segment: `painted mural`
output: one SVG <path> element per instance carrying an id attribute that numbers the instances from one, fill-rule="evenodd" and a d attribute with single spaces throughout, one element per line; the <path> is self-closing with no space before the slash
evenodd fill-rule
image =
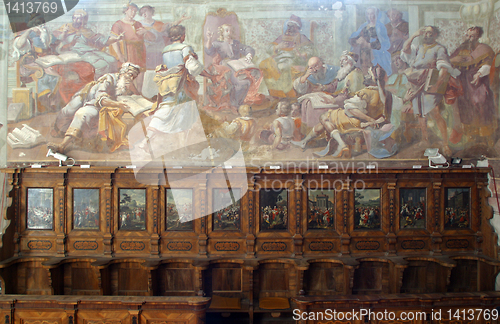
<path id="1" fill-rule="evenodd" d="M 60 153 L 81 163 L 116 165 L 141 164 L 160 161 L 165 165 L 197 165 L 222 163 L 241 153 L 240 164 L 262 165 L 270 161 L 405 160 L 421 159 L 426 148 L 437 148 L 445 157 L 497 157 L 499 93 L 500 86 L 497 53 L 500 49 L 499 19 L 496 1 L 458 4 L 444 1 L 435 4 L 391 6 L 390 2 L 340 2 L 299 6 L 267 7 L 251 10 L 240 1 L 231 2 L 223 9 L 209 4 L 132 2 L 124 4 L 81 1 L 65 16 L 43 24 L 43 16 L 31 15 L 26 30 L 12 34 L 9 45 L 8 102 L 8 164 L 53 162 L 52 155 Z"/>

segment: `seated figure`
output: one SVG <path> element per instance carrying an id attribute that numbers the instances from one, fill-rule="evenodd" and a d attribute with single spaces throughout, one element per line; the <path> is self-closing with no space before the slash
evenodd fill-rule
<path id="1" fill-rule="evenodd" d="M 94 138 L 97 134 L 98 129 L 106 129 L 108 139 L 113 140 L 111 151 L 114 151 L 121 147 L 128 147 L 128 142 L 124 133 L 124 127 L 115 129 L 112 125 L 101 125 L 106 118 L 105 112 L 109 110 L 114 110 L 119 116 L 130 109 L 126 103 L 118 101 L 119 95 L 124 95 L 139 94 L 133 83 L 140 70 L 139 66 L 129 63 L 124 63 L 119 73 L 109 73 L 104 75 L 97 81 L 91 82 L 73 96 L 72 100 L 60 111 L 57 117 L 51 135 L 57 137 L 64 137 L 63 141 L 59 144 L 49 143 L 48 148 L 63 154 L 70 150 L 73 144 L 77 142 L 81 142 L 85 139 Z"/>
<path id="2" fill-rule="evenodd" d="M 315 55 L 316 50 L 311 40 L 301 33 L 302 25 L 302 21 L 300 17 L 292 15 L 287 23 L 286 31 L 268 46 L 267 52 L 271 56 L 260 63 L 260 68 L 263 72 L 264 79 L 271 96 L 284 98 L 285 97 L 296 97 L 292 81 L 305 72 L 309 58 Z"/>
<path id="3" fill-rule="evenodd" d="M 302 141 L 292 141 L 291 143 L 305 149 L 308 142 L 325 132 L 329 140 L 326 148 L 322 151 L 313 153 L 317 156 L 322 157 L 328 155 L 335 157 L 350 157 L 351 152 L 348 146 L 342 137 L 343 135 L 362 132 L 364 136 L 368 151 L 372 155 L 378 158 L 382 158 L 390 156 L 394 154 L 397 148 L 394 140 L 390 137 L 394 129 L 393 125 L 388 122 L 391 120 L 391 109 L 390 100 L 386 100 L 388 95 L 385 89 L 385 72 L 379 65 L 369 70 L 371 78 L 366 80 L 367 87 L 357 92 L 354 97 L 345 100 L 343 108 L 331 109 L 321 115 L 319 122 Z"/>
<path id="4" fill-rule="evenodd" d="M 292 106 L 290 102 L 285 100 L 279 102 L 276 108 L 276 114 L 278 117 L 272 122 L 270 130 L 261 130 L 260 137 L 261 141 L 269 145 L 274 149 L 283 150 L 289 148 L 292 141 L 300 141 L 302 136 L 297 126 L 296 120 L 292 116 Z"/>
<path id="5" fill-rule="evenodd" d="M 255 50 L 251 47 L 240 43 L 237 39 L 233 39 L 233 27 L 229 24 L 224 24 L 218 27 L 219 36 L 218 40 L 213 40 L 213 32 L 209 30 L 207 32 L 205 46 L 205 53 L 213 58 L 212 64 L 208 68 L 208 72 L 213 75 L 211 78 L 212 82 L 207 89 L 210 105 L 217 109 L 228 108 L 236 111 L 241 104 L 259 104 L 263 102 L 264 96 L 257 92 L 262 81 L 262 72 L 252 64 L 252 59 L 255 54 Z"/>

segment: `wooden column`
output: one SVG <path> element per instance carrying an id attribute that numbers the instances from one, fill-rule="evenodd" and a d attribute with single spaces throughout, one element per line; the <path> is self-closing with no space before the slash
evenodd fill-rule
<path id="1" fill-rule="evenodd" d="M 303 247 L 303 238 L 301 228 L 302 213 L 301 212 L 301 201 L 303 188 L 303 184 L 304 180 L 302 179 L 296 179 L 294 184 L 295 204 L 295 213 L 296 227 L 295 233 L 293 237 L 294 245 L 294 256 L 302 258 L 303 253 L 302 249 Z"/>
<path id="2" fill-rule="evenodd" d="M 160 189 L 157 185 L 152 188 L 152 207 L 153 227 L 151 236 L 150 241 L 151 258 L 159 258 L 160 256 L 159 246 L 160 240 L 160 229 L 159 231 L 160 225 L 159 217 L 160 213 Z"/>
<path id="3" fill-rule="evenodd" d="M 199 184 L 200 210 L 201 215 L 200 219 L 201 225 L 201 231 L 198 238 L 199 248 L 199 255 L 207 257 L 207 243 L 208 239 L 207 232 L 207 201 L 207 180 L 200 180 Z"/>
<path id="4" fill-rule="evenodd" d="M 111 215 L 112 211 L 112 192 L 113 180 L 108 181 L 110 182 L 104 185 L 102 191 L 103 195 L 103 199 L 101 199 L 101 204 L 101 208 L 103 208 L 106 222 L 106 228 L 103 240 L 104 248 L 104 256 L 108 257 L 112 257 L 114 252 L 113 249 L 113 219 Z"/>
<path id="5" fill-rule="evenodd" d="M 437 182 L 433 182 L 434 200 L 434 229 L 431 235 L 432 239 L 432 250 L 435 255 L 440 255 L 442 251 L 441 248 L 442 239 L 440 223 L 439 221 L 440 215 L 440 207 L 441 195 L 440 195 L 442 187 L 442 182 L 441 181 Z"/>
<path id="6" fill-rule="evenodd" d="M 388 251 L 387 251 L 389 255 L 396 255 L 396 248 L 397 238 L 395 232 L 395 208 L 396 182 L 388 182 L 389 204 L 389 216 L 390 220 L 389 227 L 389 231 L 386 237 L 388 247 Z"/>
<path id="7" fill-rule="evenodd" d="M 348 220 L 349 208 L 349 192 L 354 189 L 351 184 L 350 178 L 348 181 L 342 181 L 342 196 L 343 214 L 342 212 L 343 220 L 343 227 L 341 237 L 341 254 L 346 255 L 350 254 L 349 244 L 350 246 L 350 235 L 348 234 L 349 224 Z"/>
<path id="8" fill-rule="evenodd" d="M 476 236 L 475 243 L 476 244 L 475 249 L 475 253 L 482 254 L 483 235 L 481 230 L 482 220 L 483 215 L 482 211 L 483 200 L 481 199 L 483 190 L 484 190 L 484 186 L 483 182 L 478 181 L 476 185 L 477 190 L 476 197 L 471 200 L 473 209 L 475 203 L 477 206 L 477 224 L 474 226 L 477 226 Z M 472 222 L 473 213 L 469 216 L 471 217 L 470 221 Z"/>
<path id="9" fill-rule="evenodd" d="M 57 257 L 66 257 L 66 246 L 67 230 L 66 232 L 67 217 L 71 217 L 68 215 L 66 215 L 66 192 L 65 187 L 66 183 L 65 179 L 64 174 L 59 174 L 60 177 L 57 182 L 55 188 L 55 197 L 57 197 L 57 202 L 55 207 L 55 211 L 57 211 L 57 216 L 54 220 L 58 224 L 54 223 L 54 227 L 56 234 L 56 245 Z"/>
<path id="10" fill-rule="evenodd" d="M 248 231 L 246 237 L 246 258 L 255 258 L 255 234 L 254 236 L 255 230 L 255 205 L 254 207 L 255 199 L 255 178 L 256 177 L 252 176 L 248 178 L 248 189 L 247 193 L 248 211 L 247 215 L 248 219 Z"/>
<path id="11" fill-rule="evenodd" d="M 10 192 L 10 197 L 12 197 L 12 203 L 11 208 L 13 211 L 13 219 L 15 230 L 13 239 L 14 247 L 14 256 L 19 256 L 21 251 L 20 242 L 21 236 L 21 232 L 20 228 L 21 224 L 20 215 L 19 210 L 20 212 L 20 188 L 19 190 L 20 182 L 20 178 L 19 174 L 17 170 L 13 170 L 7 169 L 6 172 L 8 174 L 8 178 L 9 184 L 12 188 Z"/>

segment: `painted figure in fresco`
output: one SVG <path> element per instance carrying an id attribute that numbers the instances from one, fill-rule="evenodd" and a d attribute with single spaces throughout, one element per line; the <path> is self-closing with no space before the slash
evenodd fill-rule
<path id="1" fill-rule="evenodd" d="M 154 80 L 158 87 L 158 105 L 147 128 L 147 134 L 139 147 L 146 151 L 150 150 L 151 141 L 159 135 L 184 132 L 188 132 L 199 119 L 199 114 L 197 106 L 199 84 L 194 77 L 200 75 L 206 77 L 212 77 L 203 68 L 196 54 L 191 46 L 183 43 L 185 39 L 185 27 L 181 25 L 176 25 L 169 28 L 169 33 L 172 44 L 166 46 L 163 52 L 163 64 L 157 67 Z"/>
<path id="2" fill-rule="evenodd" d="M 302 19 L 292 14 L 287 23 L 286 31 L 275 40 L 268 48 L 267 52 L 271 56 L 260 63 L 260 68 L 263 72 L 265 81 L 271 96 L 278 97 L 296 97 L 292 82 L 295 79 L 305 72 L 305 68 L 310 57 L 314 56 L 316 52 L 314 45 L 306 36 L 300 33 L 302 26 Z"/>
<path id="3" fill-rule="evenodd" d="M 234 119 L 231 123 L 225 122 L 216 130 L 215 135 L 219 137 L 229 138 L 238 140 L 241 142 L 251 142 L 256 132 L 257 127 L 257 123 L 256 119 L 252 117 L 252 107 L 248 105 L 241 105 L 238 109 L 240 116 Z"/>
<path id="4" fill-rule="evenodd" d="M 463 132 L 470 137 L 476 135 L 486 138 L 491 141 L 487 144 L 493 145 L 493 138 L 497 125 L 497 116 L 494 101 L 493 91 L 490 88 L 490 83 L 489 76 L 491 67 L 495 54 L 492 48 L 486 44 L 480 43 L 479 40 L 483 33 L 482 27 L 470 27 L 466 33 L 466 41 L 459 46 L 450 57 L 450 62 L 461 72 L 457 79 L 463 92 L 455 98 L 452 98 L 453 104 L 459 114 L 459 123 L 458 127 L 454 127 L 449 140 L 453 143 L 457 143 L 460 139 Z M 463 128 L 459 127 L 461 122 Z M 449 97 L 446 102 L 449 103 Z"/>
<path id="5" fill-rule="evenodd" d="M 400 129 L 400 125 L 404 124 L 404 135 L 408 144 L 411 142 L 410 125 L 415 119 L 412 110 L 411 102 L 405 104 L 403 100 L 407 90 L 408 79 L 404 73 L 408 67 L 408 64 L 401 59 L 399 51 L 392 54 L 392 59 L 393 73 L 387 80 L 385 88 L 391 95 L 392 104 L 391 123 L 397 129 L 402 131 L 397 133 L 396 137 L 400 137 L 403 130 L 403 126 Z"/>
<path id="6" fill-rule="evenodd" d="M 404 99 L 406 101 L 412 101 L 414 113 L 419 115 L 419 121 L 422 132 L 422 137 L 424 141 L 428 142 L 427 123 L 428 116 L 434 120 L 441 134 L 442 140 L 443 155 L 450 156 L 452 152 L 448 145 L 447 125 L 440 112 L 439 107 L 446 89 L 446 85 L 450 75 L 456 77 L 461 72 L 453 68 L 449 60 L 446 48 L 435 41 L 439 35 L 439 30 L 433 26 L 427 26 L 420 29 L 416 32 L 405 42 L 401 56 L 402 60 L 411 66 L 405 73 L 408 78 L 408 89 Z M 427 79 L 430 73 L 438 74 L 437 82 L 429 86 Z M 422 39 L 422 45 L 414 41 L 418 37 Z"/>
<path id="7" fill-rule="evenodd" d="M 56 119 L 52 133 L 53 136 L 64 137 L 63 141 L 59 144 L 51 143 L 47 145 L 50 149 L 63 154 L 70 150 L 72 145 L 76 142 L 84 139 L 95 138 L 98 129 L 103 129 L 111 132 L 114 125 L 109 123 L 105 113 L 119 110 L 117 114 L 121 116 L 122 112 L 127 112 L 129 108 L 125 103 L 116 100 L 119 95 L 126 95 L 139 94 L 132 81 L 139 75 L 140 67 L 134 64 L 128 62 L 123 64 L 119 72 L 120 73 L 106 74 L 99 79 L 88 84 L 81 90 L 73 96 L 72 100 L 60 111 Z M 121 137 L 117 134 L 114 138 L 113 148 L 115 150 L 122 146 L 128 147 L 128 142 L 122 132 Z"/>
<path id="8" fill-rule="evenodd" d="M 390 42 L 390 47 L 388 50 L 389 53 L 393 53 L 402 50 L 404 42 L 408 39 L 409 35 L 409 27 L 408 23 L 403 18 L 403 13 L 396 9 L 392 8 L 386 12 L 387 16 L 391 21 L 385 25 Z"/>
<path id="9" fill-rule="evenodd" d="M 112 44 L 112 48 L 120 64 L 125 62 L 129 62 L 137 65 L 144 69 L 146 68 L 146 48 L 144 40 L 155 41 L 155 35 L 151 32 L 144 28 L 142 24 L 134 19 L 139 9 L 135 3 L 128 3 L 123 8 L 123 12 L 125 16 L 120 20 L 114 23 L 111 29 L 111 34 L 117 37 L 123 37 L 123 40 Z M 141 70 L 141 74 L 136 79 L 137 89 L 142 89 L 142 85 L 144 74 Z"/>
<path id="10" fill-rule="evenodd" d="M 304 75 L 294 80 L 294 88 L 298 95 L 310 94 L 300 98 L 302 109 L 302 121 L 306 124 L 312 126 L 316 125 L 319 121 L 320 115 L 325 112 L 333 105 L 342 108 L 344 100 L 363 88 L 364 77 L 360 69 L 355 67 L 355 63 L 357 59 L 357 55 L 351 52 L 344 52 L 340 59 L 340 68 L 338 67 L 325 64 L 321 58 L 313 57 L 308 61 L 308 69 Z M 325 104 L 330 107 L 328 108 L 321 108 Z"/>
<path id="11" fill-rule="evenodd" d="M 279 102 L 276 108 L 276 114 L 278 117 L 273 122 L 270 130 L 263 130 L 260 135 L 260 139 L 265 143 L 270 145 L 274 149 L 283 150 L 290 147 L 290 142 L 293 140 L 297 141 L 302 138 L 293 138 L 297 133 L 297 127 L 294 118 L 291 117 L 292 106 L 290 102 L 286 100 Z M 298 134 L 300 134 L 299 130 Z"/>
<path id="12" fill-rule="evenodd" d="M 155 12 L 155 8 L 148 5 L 143 5 L 139 11 L 139 15 L 144 18 L 140 22 L 145 29 L 153 34 L 156 38 L 152 41 L 147 39 L 144 40 L 146 47 L 146 68 L 154 70 L 157 66 L 162 64 L 162 52 L 165 46 L 171 43 L 168 34 L 169 28 L 175 25 L 179 25 L 182 21 L 192 18 L 184 16 L 173 23 L 166 23 L 153 19 Z"/>
<path id="13" fill-rule="evenodd" d="M 90 64 L 83 62 L 79 62 L 81 58 L 62 64 L 60 57 L 55 50 L 57 39 L 52 35 L 43 22 L 44 20 L 43 16 L 34 14 L 27 26 L 32 26 L 32 24 L 41 24 L 38 26 L 29 28 L 14 39 L 13 44 L 13 58 L 19 61 L 19 77 L 22 85 L 35 81 L 38 102 L 37 111 L 40 112 L 55 111 L 68 102 L 75 93 L 88 82 L 94 80 L 94 69 Z"/>
<path id="14" fill-rule="evenodd" d="M 146 48 L 146 72 L 144 76 L 144 80 L 142 89 L 142 93 L 145 97 L 150 98 L 157 94 L 158 90 L 153 80 L 155 73 L 156 66 L 163 64 L 162 53 L 165 46 L 171 43 L 168 35 L 168 31 L 171 26 L 180 24 L 183 21 L 191 17 L 184 16 L 170 25 L 170 23 L 166 23 L 153 19 L 155 12 L 155 8 L 148 5 L 140 7 L 139 14 L 143 18 L 140 22 L 145 29 L 154 35 L 155 39 L 152 41 L 145 38 L 144 41 Z"/>
<path id="15" fill-rule="evenodd" d="M 13 58 L 19 62 L 19 77 L 22 85 L 36 81 L 37 83 L 37 98 L 43 106 L 48 108 L 57 106 L 61 99 L 56 87 L 60 81 L 60 77 L 55 71 L 45 70 L 35 62 L 37 58 L 52 54 L 55 43 L 55 38 L 51 34 L 45 25 L 43 15 L 33 15 L 28 25 L 28 29 L 19 34 L 13 41 Z M 36 78 L 35 76 L 37 71 L 41 71 L 43 76 Z"/>
<path id="16" fill-rule="evenodd" d="M 207 30 L 205 46 L 205 51 L 207 55 L 214 57 L 212 65 L 207 69 L 215 77 L 211 78 L 214 82 L 208 86 L 208 96 L 212 105 L 219 109 L 227 108 L 235 110 L 244 103 L 251 104 L 261 104 L 265 96 L 257 94 L 262 79 L 262 73 L 252 62 L 255 51 L 252 47 L 245 45 L 233 38 L 233 26 L 229 24 L 224 24 L 218 27 L 219 36 L 218 40 L 213 40 L 213 31 Z"/>
<path id="17" fill-rule="evenodd" d="M 390 42 L 385 25 L 378 20 L 379 10 L 374 7 L 368 7 L 365 12 L 367 22 L 363 23 L 356 32 L 351 35 L 349 39 L 349 43 L 352 51 L 359 55 L 360 61 L 359 59 L 358 65 L 366 76 L 370 67 L 379 64 L 387 73 L 387 75 L 391 75 L 392 71 L 390 63 L 390 54 L 388 51 L 390 47 Z"/>
<path id="18" fill-rule="evenodd" d="M 343 108 L 330 109 L 320 117 L 320 121 L 302 141 L 292 143 L 304 149 L 308 142 L 317 137 L 325 132 L 329 139 L 327 147 L 322 151 L 313 153 L 320 157 L 330 155 L 334 157 L 350 157 L 352 152 L 342 137 L 343 135 L 350 134 L 356 136 L 362 131 L 367 147 L 369 153 L 378 158 L 383 158 L 395 154 L 397 146 L 392 138 L 390 138 L 394 128 L 388 121 L 390 120 L 390 107 L 386 107 L 386 101 L 387 95 L 385 89 L 385 82 L 386 74 L 379 65 L 368 70 L 371 77 L 366 79 L 366 83 L 367 87 L 357 92 L 354 97 L 345 100 Z M 360 151 L 361 143 L 361 137 L 355 137 L 355 151 Z"/>
<path id="19" fill-rule="evenodd" d="M 87 27 L 88 15 L 85 10 L 79 9 L 74 12 L 72 18 L 73 22 L 65 24 L 53 32 L 60 42 L 57 48 L 58 54 L 69 53 L 77 53 L 79 60 L 89 63 L 94 67 L 96 80 L 106 73 L 115 73 L 118 69 L 116 59 L 112 56 L 102 50 L 103 48 L 121 40 L 122 36 L 118 35 L 105 36 L 101 34 L 97 34 Z"/>

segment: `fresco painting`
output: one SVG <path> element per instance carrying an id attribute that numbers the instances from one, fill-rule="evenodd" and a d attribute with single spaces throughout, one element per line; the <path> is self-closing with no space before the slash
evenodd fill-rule
<path id="1" fill-rule="evenodd" d="M 252 13 L 237 0 L 221 8 L 185 3 L 181 5 L 140 3 L 114 4 L 100 16 L 101 4 L 81 2 L 66 15 L 42 24 L 43 16 L 31 15 L 27 30 L 10 34 L 7 84 L 8 92 L 8 165 L 52 160 L 46 156 L 47 149 L 93 164 L 124 165 L 135 159 L 155 160 L 161 155 L 164 165 L 195 165 L 229 159 L 241 149 L 245 160 L 261 165 L 269 161 L 312 160 L 405 160 L 422 159 L 425 148 L 434 147 L 447 157 L 497 156 L 499 71 L 496 56 L 500 48 L 500 37 L 494 27 L 500 24 L 494 1 L 488 11 L 467 9 L 475 4 L 449 4 L 445 1 L 432 4 L 390 6 L 390 2 L 362 3 L 338 2 L 318 13 L 309 7 L 290 12 L 290 7 L 261 9 L 260 14 Z"/>

